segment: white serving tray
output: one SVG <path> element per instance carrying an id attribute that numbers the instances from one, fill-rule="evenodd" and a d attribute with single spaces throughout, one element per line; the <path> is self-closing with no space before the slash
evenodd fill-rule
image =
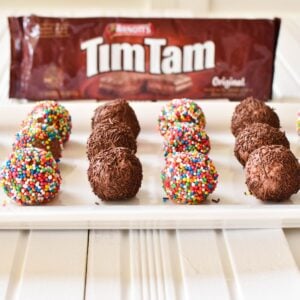
<path id="1" fill-rule="evenodd" d="M 1 189 L 0 196 L 0 229 L 84 229 L 88 228 L 103 229 L 111 229 L 172 228 L 176 229 L 191 228 L 257 228 L 300 227 L 300 193 L 292 196 L 290 200 L 280 204 L 266 204 L 252 196 L 246 194 L 247 188 L 244 182 L 244 174 L 242 166 L 238 163 L 233 154 L 234 138 L 230 131 L 230 120 L 236 103 L 225 101 L 203 101 L 199 102 L 206 116 L 207 122 L 207 131 L 210 137 L 212 149 L 209 155 L 214 161 L 220 175 L 218 187 L 205 203 L 197 206 L 179 205 L 163 201 L 164 193 L 161 186 L 160 173 L 164 163 L 162 148 L 162 139 L 157 130 L 157 118 L 163 102 L 131 102 L 132 106 L 135 110 L 141 125 L 142 130 L 138 138 L 138 156 L 142 162 L 144 178 L 141 189 L 134 199 L 123 202 L 102 202 L 92 192 L 87 177 L 88 161 L 86 155 L 86 141 L 91 131 L 90 122 L 94 110 L 100 103 L 89 102 L 65 103 L 72 116 L 73 124 L 73 130 L 70 141 L 65 147 L 60 165 L 63 181 L 59 196 L 52 203 L 42 206 L 19 206 L 9 200 Z M 34 104 L 20 104 L 0 107 L 0 157 L 1 163 L 8 157 L 15 134 L 19 127 L 21 121 L 32 108 Z M 299 105 L 294 103 L 268 103 L 275 108 L 280 118 L 282 127 L 286 132 L 291 144 L 291 149 L 298 158 L 300 155 L 300 142 L 296 133 L 296 115 Z M 213 199 L 220 199 L 220 203 L 214 203 Z"/>

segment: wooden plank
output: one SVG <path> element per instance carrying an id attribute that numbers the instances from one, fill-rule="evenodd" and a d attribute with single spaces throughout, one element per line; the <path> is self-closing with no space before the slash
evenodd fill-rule
<path id="1" fill-rule="evenodd" d="M 176 299 L 183 299 L 184 295 L 184 290 L 182 274 L 182 270 L 181 270 L 179 253 L 178 249 L 177 232 L 176 230 L 159 230 L 159 241 L 158 243 L 159 247 L 158 251 L 161 253 L 159 255 L 162 267 L 163 278 L 164 290 L 165 299 L 169 300 Z"/>
<path id="2" fill-rule="evenodd" d="M 161 253 L 159 248 L 154 247 L 159 245 L 159 235 L 157 230 L 134 230 L 130 232 L 130 266 L 131 278 L 130 299 L 165 299 L 163 280 Z"/>
<path id="3" fill-rule="evenodd" d="M 222 300 L 231 299 L 225 278 L 218 246 L 216 234 L 214 230 L 205 230 L 201 231 L 189 230 L 177 230 L 178 240 L 178 247 L 183 277 L 185 295 L 185 299 L 199 299 L 201 294 L 201 299 L 218 299 Z"/>
<path id="4" fill-rule="evenodd" d="M 164 277 L 164 275 L 169 276 L 171 274 L 168 263 L 170 259 L 166 258 L 167 262 L 163 262 L 162 250 L 160 242 L 160 231 L 156 230 L 133 230 L 129 231 L 125 230 L 121 231 L 113 230 L 98 230 L 91 231 L 90 238 L 86 294 L 86 299 L 97 299 L 101 298 L 108 299 L 154 299 L 158 300 L 169 299 L 175 299 L 173 289 L 169 290 L 171 285 L 170 280 Z M 173 285 L 173 277 L 171 280 Z M 163 241 L 166 238 L 162 237 Z"/>
<path id="5" fill-rule="evenodd" d="M 177 244 L 176 231 L 172 230 L 133 230 L 129 232 L 130 266 L 130 288 L 129 299 L 141 299 L 145 300 L 149 299 L 162 300 L 170 300 L 183 299 L 183 286 L 182 275 L 179 262 L 179 256 Z"/>
<path id="6" fill-rule="evenodd" d="M 127 299 L 129 280 L 129 250 L 128 231 L 114 230 L 93 230 L 90 232 L 89 245 L 88 268 L 86 284 L 86 299 L 90 300 L 97 299 Z"/>
<path id="7" fill-rule="evenodd" d="M 82 300 L 84 296 L 85 276 L 87 247 L 88 231 L 31 231 L 29 235 L 27 249 L 19 249 L 19 251 L 25 251 L 25 257 L 18 289 L 18 299 L 50 299 L 61 300 L 70 299 L 74 300 L 78 299 Z"/>
<path id="8" fill-rule="evenodd" d="M 287 240 L 290 250 L 293 255 L 295 261 L 297 265 L 299 270 L 300 270 L 300 229 L 298 228 L 292 228 L 290 229 L 286 229 L 284 230 L 285 236 Z"/>
<path id="9" fill-rule="evenodd" d="M 293 300 L 300 299 L 300 275 L 282 230 L 229 230 L 225 231 L 224 235 L 240 297 L 245 300 L 249 299 L 269 299 L 276 300 L 286 299 Z"/>
<path id="10" fill-rule="evenodd" d="M 26 246 L 27 231 L 0 231 L 0 288 L 0 299 L 12 299 L 13 292 L 16 286 L 16 282 L 19 275 L 20 268 L 22 267 L 23 261 L 23 247 Z"/>

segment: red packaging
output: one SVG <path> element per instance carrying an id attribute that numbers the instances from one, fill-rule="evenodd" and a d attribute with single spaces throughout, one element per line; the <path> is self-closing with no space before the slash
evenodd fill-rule
<path id="1" fill-rule="evenodd" d="M 109 99 L 119 97 L 127 99 L 168 99 L 185 97 L 195 99 L 206 98 L 227 98 L 237 100 L 250 96 L 265 100 L 272 98 L 272 87 L 275 53 L 280 25 L 280 19 L 269 20 L 217 19 L 101 18 L 52 18 L 33 16 L 26 17 L 9 17 L 9 23 L 11 38 L 11 54 L 10 97 L 36 100 L 45 99 Z"/>

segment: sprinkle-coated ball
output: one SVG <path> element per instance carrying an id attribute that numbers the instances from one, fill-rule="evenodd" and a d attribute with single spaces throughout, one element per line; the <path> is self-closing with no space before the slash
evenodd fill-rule
<path id="1" fill-rule="evenodd" d="M 175 99 L 165 104 L 160 113 L 158 120 L 158 124 L 161 135 L 165 135 L 169 128 L 173 126 L 175 122 L 187 122 L 196 124 L 203 129 L 205 128 L 206 122 L 204 114 L 202 110 L 199 105 L 195 102 L 191 100 L 183 98 L 185 99 Z"/>
<path id="2" fill-rule="evenodd" d="M 40 123 L 32 123 L 23 127 L 16 135 L 16 139 L 13 145 L 13 150 L 16 150 L 22 148 L 34 147 L 43 149 L 51 152 L 54 158 L 58 161 L 61 157 L 62 149 L 63 147 L 60 136 L 57 130 L 52 126 L 46 124 Z"/>
<path id="3" fill-rule="evenodd" d="M 210 141 L 208 136 L 206 132 L 198 125 L 193 123 L 183 122 L 175 122 L 174 126 L 170 127 L 164 137 L 165 138 L 164 145 L 164 151 L 166 157 L 169 153 L 179 152 L 200 152 L 206 155 L 210 150 Z"/>
<path id="4" fill-rule="evenodd" d="M 19 204 L 26 205 L 34 205 L 46 203 L 52 200 L 57 194 L 60 188 L 61 181 L 61 177 L 58 166 L 51 153 L 41 149 L 35 148 L 25 148 L 14 151 L 10 156 L 8 160 L 2 165 L 0 173 L 0 184 L 8 196 Z"/>
<path id="5" fill-rule="evenodd" d="M 205 200 L 215 189 L 217 185 L 218 174 L 213 162 L 207 155 L 194 152 L 178 152 L 166 157 L 166 164 L 161 175 L 163 187 L 169 199 L 178 204 L 198 204 Z"/>
<path id="6" fill-rule="evenodd" d="M 32 111 L 27 118 L 23 123 L 23 125 L 36 122 L 54 126 L 58 131 L 61 137 L 62 142 L 64 143 L 68 141 L 71 133 L 72 126 L 71 117 L 67 109 L 62 105 L 55 101 L 41 101 L 34 107 Z"/>

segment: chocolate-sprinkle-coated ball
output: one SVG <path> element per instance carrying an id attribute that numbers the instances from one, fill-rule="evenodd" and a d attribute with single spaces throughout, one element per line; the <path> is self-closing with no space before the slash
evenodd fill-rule
<path id="1" fill-rule="evenodd" d="M 177 152 L 166 157 L 166 164 L 161 175 L 163 187 L 169 199 L 177 204 L 198 204 L 205 200 L 215 189 L 217 185 L 218 174 L 213 162 L 207 155 L 195 152 Z"/>
<path id="2" fill-rule="evenodd" d="M 23 148 L 34 147 L 43 149 L 46 151 L 50 151 L 57 162 L 61 158 L 62 148 L 63 147 L 60 136 L 57 130 L 52 126 L 46 124 L 38 123 L 33 123 L 23 127 L 16 135 L 16 139 L 13 145 L 13 150 Z"/>
<path id="3" fill-rule="evenodd" d="M 280 131 L 280 130 L 269 125 L 264 123 L 254 123 L 249 125 L 242 130 L 238 135 L 235 142 L 234 153 L 239 162 L 244 166 L 246 163 L 250 154 L 255 150 L 262 146 L 269 145 L 282 145 L 289 148 L 289 142 L 286 137 L 284 132 Z"/>
<path id="4" fill-rule="evenodd" d="M 32 123 L 40 123 L 54 126 L 58 131 L 60 135 L 62 143 L 68 142 L 71 132 L 72 126 L 71 117 L 67 109 L 62 105 L 55 101 L 41 101 L 34 107 L 32 111 L 24 122 L 22 126 L 29 125 Z"/>
<path id="5" fill-rule="evenodd" d="M 192 123 L 197 125 L 203 129 L 205 128 L 206 122 L 204 114 L 202 110 L 199 105 L 195 102 L 191 100 L 183 98 L 185 99 L 175 99 L 165 104 L 160 113 L 158 120 L 158 125 L 160 133 L 164 136 L 170 127 L 173 127 L 174 123 L 179 122 L 185 122 Z"/>
<path id="6" fill-rule="evenodd" d="M 280 127 L 280 122 L 278 117 L 274 110 L 267 105 L 262 101 L 249 97 L 242 101 L 236 107 L 232 117 L 231 124 L 231 130 L 234 136 L 237 136 L 241 130 L 242 130 L 248 125 L 255 123 L 266 123 L 273 127 L 278 128 Z"/>
<path id="7" fill-rule="evenodd" d="M 111 148 L 97 154 L 90 163 L 88 170 L 88 178 L 94 193 L 103 200 L 108 201 L 113 201 L 130 199 L 136 195 L 141 185 L 142 179 L 142 166 L 138 158 L 127 148 L 119 147 L 117 148 Z"/>
<path id="8" fill-rule="evenodd" d="M 98 123 L 102 123 L 106 122 L 111 123 L 111 121 L 123 122 L 127 124 L 131 129 L 135 138 L 137 137 L 140 131 L 140 126 L 135 113 L 131 106 L 130 106 L 126 100 L 120 99 L 116 99 L 118 100 L 111 101 L 105 104 L 98 107 L 95 111 L 94 115 L 92 119 L 92 128 L 94 128 Z"/>
<path id="9" fill-rule="evenodd" d="M 269 146 L 262 146 L 251 153 L 245 166 L 246 178 L 246 183 L 250 192 L 258 198 L 264 201 L 274 201 L 276 202 L 288 199 L 292 194 L 297 193 L 300 187 L 300 166 L 298 161 L 291 151 L 282 145 L 271 145 Z"/>
<path id="10" fill-rule="evenodd" d="M 19 204 L 28 205 L 33 205 L 46 203 L 52 200 L 57 195 L 60 188 L 61 178 L 58 166 L 51 153 L 41 149 L 35 148 L 23 148 L 13 152 L 9 157 L 2 167 L 0 173 L 0 183 L 7 195 Z"/>
<path id="11" fill-rule="evenodd" d="M 134 154 L 137 149 L 136 141 L 134 136 L 130 128 L 126 123 L 120 122 L 114 122 L 110 123 L 97 123 L 89 137 L 87 143 L 87 154 L 89 161 L 97 154 L 101 151 L 105 150 L 109 148 L 120 147 L 125 147 L 131 150 Z"/>
<path id="12" fill-rule="evenodd" d="M 204 130 L 198 125 L 193 123 L 181 122 L 177 122 L 171 127 L 170 127 L 164 137 L 165 138 L 164 145 L 164 151 L 166 157 L 169 153 L 179 152 L 200 152 L 206 155 L 210 150 L 210 141 L 208 136 Z"/>

